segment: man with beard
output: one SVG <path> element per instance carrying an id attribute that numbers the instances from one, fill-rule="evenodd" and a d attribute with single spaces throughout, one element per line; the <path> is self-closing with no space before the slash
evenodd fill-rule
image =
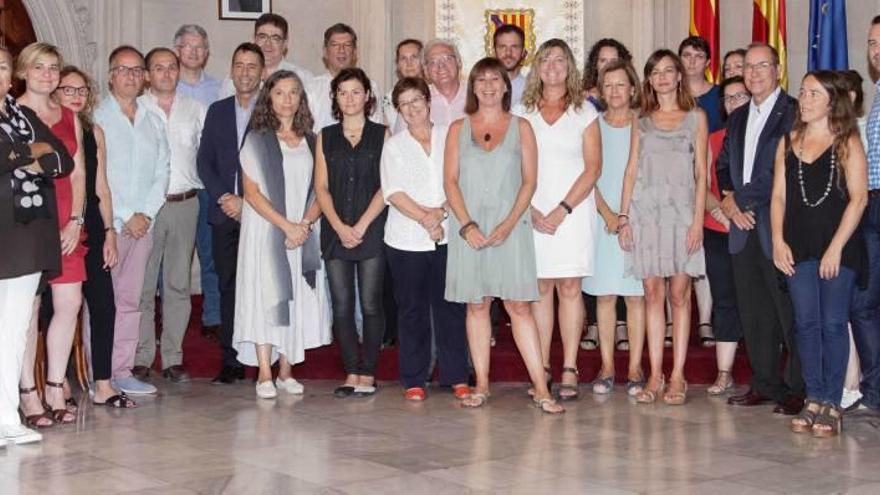
<path id="1" fill-rule="evenodd" d="M 521 73 L 523 63 L 528 54 L 525 48 L 525 33 L 520 27 L 512 24 L 506 24 L 497 28 L 493 36 L 493 42 L 495 57 L 506 67 L 511 84 L 511 109 L 520 103 L 527 78 Z"/>

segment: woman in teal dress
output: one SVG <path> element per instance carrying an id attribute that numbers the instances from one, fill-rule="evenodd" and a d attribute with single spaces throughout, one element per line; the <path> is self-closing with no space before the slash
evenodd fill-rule
<path id="1" fill-rule="evenodd" d="M 626 305 L 629 358 L 627 393 L 632 396 L 638 393 L 644 384 L 641 362 L 645 338 L 644 313 L 644 291 L 641 279 L 625 275 L 624 253 L 617 240 L 618 218 L 624 173 L 629 156 L 632 123 L 638 118 L 637 110 L 640 104 L 638 75 L 630 62 L 622 60 L 610 63 L 599 74 L 599 87 L 603 104 L 606 109 L 600 119 L 603 171 L 597 183 L 596 210 L 598 225 L 604 225 L 604 229 L 597 229 L 594 268 L 594 274 L 584 278 L 583 291 L 597 297 L 597 318 L 602 366 L 593 384 L 593 393 L 604 394 L 612 391 L 615 376 L 614 349 L 617 296 L 624 296 Z"/>
<path id="2" fill-rule="evenodd" d="M 535 404 L 547 413 L 561 413 L 565 410 L 552 399 L 545 381 L 537 327 L 528 302 L 539 299 L 532 227 L 527 210 L 536 187 L 537 165 L 537 148 L 534 134 L 528 121 L 510 114 L 511 86 L 505 67 L 495 58 L 485 58 L 476 63 L 469 76 L 465 111 L 467 116 L 452 124 L 447 138 L 445 154 L 444 186 L 451 211 L 447 271 L 446 300 L 467 303 L 466 323 L 471 356 L 477 380 L 475 391 L 461 403 L 467 407 L 481 407 L 489 397 L 489 371 L 491 328 L 489 308 L 493 297 L 501 298 L 510 316 L 515 340 L 533 384 Z"/>

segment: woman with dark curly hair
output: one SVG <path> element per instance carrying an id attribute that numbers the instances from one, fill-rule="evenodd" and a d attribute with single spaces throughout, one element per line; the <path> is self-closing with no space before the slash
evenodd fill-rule
<path id="1" fill-rule="evenodd" d="M 585 93 L 585 98 L 591 103 L 600 111 L 604 110 L 600 102 L 600 89 L 598 86 L 599 74 L 600 70 L 610 63 L 618 60 L 622 60 L 628 62 L 632 62 L 632 56 L 629 50 L 620 42 L 612 38 L 603 38 L 596 42 L 591 48 L 587 58 L 583 73 L 583 89 Z"/>
<path id="2" fill-rule="evenodd" d="M 325 127 L 318 136 L 315 173 L 315 192 L 324 216 L 321 228 L 321 251 L 326 264 L 333 310 L 333 327 L 342 355 L 346 376 L 345 383 L 333 392 L 338 398 L 372 396 L 376 391 L 374 373 L 385 328 L 385 315 L 383 306 L 385 263 L 383 239 L 386 213 L 380 185 L 380 164 L 384 142 L 388 134 L 385 126 L 367 120 L 377 102 L 369 79 L 360 68 L 347 68 L 341 70 L 331 82 L 332 112 L 338 123 Z M 363 339 L 359 347 L 355 323 L 355 285 L 357 281 L 363 320 Z"/>
<path id="3" fill-rule="evenodd" d="M 302 81 L 294 72 L 281 69 L 267 79 L 255 105 L 251 123 L 240 153 L 244 194 L 236 285 L 236 307 L 233 343 L 241 363 L 260 366 L 255 392 L 259 398 L 273 398 L 278 394 L 270 366 L 279 359 L 278 387 L 292 394 L 303 394 L 303 386 L 291 376 L 291 366 L 304 360 L 304 349 L 330 344 L 330 308 L 318 243 L 318 234 L 312 227 L 320 216 L 320 209 L 314 200 L 312 178 L 315 150 L 315 136 L 311 133 L 312 119 Z"/>

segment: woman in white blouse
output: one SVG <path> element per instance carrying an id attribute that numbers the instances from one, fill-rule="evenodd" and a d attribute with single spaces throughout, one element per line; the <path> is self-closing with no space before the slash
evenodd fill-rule
<path id="1" fill-rule="evenodd" d="M 382 191 L 386 202 L 390 205 L 384 235 L 387 257 L 394 283 L 395 297 L 398 303 L 399 355 L 400 376 L 407 400 L 424 400 L 431 359 L 432 328 L 435 333 L 441 385 L 450 386 L 458 399 L 469 395 L 467 354 L 464 305 L 445 301 L 447 242 L 446 199 L 443 187 L 443 164 L 447 127 L 433 124 L 430 119 L 430 90 L 422 78 L 405 77 L 398 82 L 392 92 L 393 105 L 408 127 L 387 140 L 382 153 L 381 170 Z"/>

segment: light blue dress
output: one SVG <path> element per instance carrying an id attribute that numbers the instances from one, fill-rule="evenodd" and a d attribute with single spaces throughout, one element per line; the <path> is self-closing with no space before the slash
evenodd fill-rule
<path id="1" fill-rule="evenodd" d="M 584 277 L 582 287 L 585 293 L 596 296 L 608 295 L 643 296 L 643 286 L 641 280 L 624 275 L 624 253 L 620 247 L 617 235 L 609 233 L 604 229 L 605 223 L 596 209 L 596 222 L 594 271 L 592 276 Z M 620 203 L 625 170 L 629 156 L 631 132 L 631 126 L 616 128 L 609 125 L 603 116 L 599 118 L 602 143 L 602 172 L 596 187 L 612 210 L 618 211 Z"/>

